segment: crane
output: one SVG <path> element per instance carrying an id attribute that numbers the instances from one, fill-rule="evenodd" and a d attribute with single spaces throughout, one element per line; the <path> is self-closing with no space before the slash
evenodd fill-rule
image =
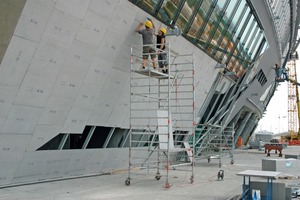
<path id="1" fill-rule="evenodd" d="M 289 75 L 287 74 L 286 69 L 274 69 L 276 70 L 280 70 L 279 77 L 278 76 L 274 79 L 278 82 L 282 82 L 287 81 L 288 83 L 288 128 L 289 138 L 289 145 L 300 145 L 300 106 L 299 93 L 298 86 L 300 86 L 300 83 L 297 82 L 296 64 L 296 60 L 298 60 L 298 55 L 296 51 L 294 53 L 290 55 L 290 60 L 288 63 L 288 71 Z M 298 125 L 297 123 L 298 120 Z"/>

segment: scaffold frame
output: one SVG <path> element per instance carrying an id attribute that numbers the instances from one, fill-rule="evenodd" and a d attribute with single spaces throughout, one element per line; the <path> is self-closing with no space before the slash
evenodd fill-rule
<path id="1" fill-rule="evenodd" d="M 235 146 L 234 139 L 234 125 L 226 127 L 221 126 L 223 125 L 201 124 L 197 124 L 195 130 L 195 134 L 198 139 L 196 140 L 195 145 L 195 160 L 202 159 L 207 159 L 208 163 L 213 159 L 219 159 L 219 167 L 223 166 L 222 165 L 222 157 L 228 155 L 231 159 L 230 163 L 233 164 L 234 162 L 234 150 Z"/>
<path id="2" fill-rule="evenodd" d="M 166 43 L 166 50 L 162 52 L 167 54 L 167 60 L 158 60 L 158 62 L 167 61 L 168 65 L 162 69 L 152 69 L 151 63 L 146 68 L 142 68 L 143 56 L 141 47 L 131 46 L 130 101 L 130 121 L 129 144 L 129 160 L 128 177 L 124 183 L 129 186 L 134 171 L 144 171 L 148 174 L 155 173 L 155 179 L 159 180 L 164 176 L 166 177 L 165 188 L 170 188 L 170 173 L 173 169 L 191 171 L 190 183 L 194 183 L 194 153 L 195 133 L 194 135 L 195 115 L 194 101 L 195 97 L 194 84 L 194 54 L 179 55 L 171 51 L 170 44 Z M 179 169 L 183 166 L 191 166 L 186 168 Z M 155 48 L 153 45 L 149 47 Z M 164 171 L 162 175 L 160 171 Z"/>

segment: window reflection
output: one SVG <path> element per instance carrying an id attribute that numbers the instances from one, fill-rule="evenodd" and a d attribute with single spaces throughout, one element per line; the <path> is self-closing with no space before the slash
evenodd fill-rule
<path id="1" fill-rule="evenodd" d="M 210 54 L 212 54 L 213 48 L 214 50 L 216 46 L 219 46 L 218 40 L 222 37 L 222 34 L 221 32 L 224 28 L 224 22 L 223 18 L 225 14 L 226 9 L 229 3 L 229 0 L 225 1 L 218 1 L 216 7 L 215 7 L 210 19 L 210 21 L 212 25 L 212 29 L 209 33 L 209 39 L 205 45 L 205 47 L 206 51 Z"/>
<path id="2" fill-rule="evenodd" d="M 187 0 L 184 4 L 184 5 L 180 13 L 179 17 L 176 22 L 176 25 L 183 30 L 184 30 L 188 23 L 189 23 L 189 19 L 190 19 L 194 11 L 198 5 L 202 1 L 191 0 Z"/>
<path id="3" fill-rule="evenodd" d="M 183 32 L 185 37 L 191 42 L 195 44 L 218 62 L 224 63 L 228 66 L 228 70 L 233 71 L 237 73 L 237 77 L 242 76 L 246 69 L 254 59 L 265 51 L 268 46 L 263 31 L 256 20 L 250 8 L 246 0 L 135 0 L 136 4 L 148 12 L 153 14 L 160 20 L 168 25 L 172 25 L 176 24 Z"/>
<path id="4" fill-rule="evenodd" d="M 203 25 L 204 20 L 207 12 L 210 7 L 210 2 L 209 2 L 206 0 L 204 0 L 201 5 L 201 6 L 196 15 L 195 18 L 194 18 L 191 26 L 190 29 L 187 34 L 190 40 L 195 41 L 196 41 L 196 35 L 197 33 Z"/>
<path id="5" fill-rule="evenodd" d="M 173 22 L 174 18 L 176 14 L 179 10 L 179 6 L 181 5 L 181 0 L 163 0 L 163 3 L 160 9 L 159 10 L 157 15 L 158 19 L 159 19 L 169 25 L 171 25 Z"/>
<path id="6" fill-rule="evenodd" d="M 156 6 L 159 1 L 160 0 L 137 0 L 136 3 L 139 7 L 146 11 L 150 13 L 154 13 L 155 11 Z"/>

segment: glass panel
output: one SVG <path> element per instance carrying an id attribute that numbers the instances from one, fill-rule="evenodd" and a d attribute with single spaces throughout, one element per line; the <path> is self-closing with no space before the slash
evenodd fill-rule
<path id="1" fill-rule="evenodd" d="M 246 49 L 248 48 L 248 51 L 250 46 L 253 41 L 253 35 L 257 33 L 257 27 L 254 28 L 255 22 L 254 17 L 251 17 L 251 21 L 250 19 L 248 26 L 246 28 L 244 33 L 241 38 L 241 42 L 240 42 L 242 46 Z"/>
<path id="2" fill-rule="evenodd" d="M 249 15 L 250 13 L 250 9 L 247 7 L 246 6 L 247 10 L 244 15 L 242 15 L 243 17 L 238 20 L 235 25 L 235 27 L 232 32 L 233 33 L 230 41 L 231 41 L 228 47 L 227 51 L 230 52 L 228 56 L 230 57 L 224 62 L 228 62 L 228 61 L 232 55 L 237 56 L 238 54 L 238 42 L 239 42 L 238 38 L 240 38 L 244 32 L 245 26 L 246 28 L 247 23 L 251 16 Z"/>
<path id="3" fill-rule="evenodd" d="M 188 22 L 192 15 L 196 5 L 197 5 L 198 1 L 199 0 L 187 0 L 184 4 L 183 8 L 180 13 L 179 17 L 176 22 L 176 25 L 183 30 L 188 23 Z"/>
<path id="4" fill-rule="evenodd" d="M 154 13 L 157 3 L 158 5 L 159 0 L 137 0 L 136 3 L 138 6 L 149 13 L 152 13 L 150 14 Z"/>
<path id="5" fill-rule="evenodd" d="M 218 45 L 215 46 L 212 53 L 212 56 L 216 58 L 216 59 L 221 57 L 224 53 L 224 49 L 226 45 L 228 42 L 226 38 L 230 37 L 229 36 L 228 28 L 231 24 L 235 13 L 233 12 L 237 9 L 242 9 L 241 5 L 240 7 L 240 2 L 232 1 L 231 0 L 225 11 L 220 23 L 219 30 L 221 30 L 221 34 L 217 42 Z"/>
<path id="6" fill-rule="evenodd" d="M 240 21 L 240 24 L 237 24 L 238 26 L 233 38 L 235 42 L 237 40 L 237 36 L 239 35 L 241 31 L 245 31 L 243 30 L 242 29 L 245 23 L 248 23 L 248 21 L 246 21 L 247 18 L 250 11 L 249 7 L 248 6 L 247 11 L 243 14 L 244 18 L 243 16 L 241 23 Z"/>
<path id="7" fill-rule="evenodd" d="M 223 18 L 225 13 L 225 10 L 227 6 L 229 2 L 224 0 L 222 1 L 218 1 L 214 10 L 211 16 L 210 20 L 212 25 L 212 29 L 209 33 L 209 39 L 206 44 L 205 47 L 208 54 L 212 54 L 213 49 L 218 45 L 219 38 L 221 37 L 221 31 L 222 31 L 224 27 L 223 23 L 224 24 Z M 221 23 L 221 27 L 220 25 Z M 226 7 L 225 6 L 226 4 Z"/>
<path id="8" fill-rule="evenodd" d="M 164 0 L 162 6 L 159 11 L 157 17 L 159 19 L 167 24 L 172 24 L 174 17 L 178 11 L 178 6 L 180 6 L 181 2 L 181 0 Z"/>
<path id="9" fill-rule="evenodd" d="M 230 25 L 223 39 L 221 47 L 222 45 L 223 49 L 223 54 L 221 54 L 221 56 L 216 55 L 218 62 L 225 63 L 228 58 L 227 56 L 231 51 L 233 47 L 233 41 L 232 41 L 237 28 L 238 28 L 238 22 L 247 17 L 243 17 L 246 16 L 249 11 L 248 7 L 246 7 L 246 2 L 244 1 L 242 1 L 234 16 Z"/>
<path id="10" fill-rule="evenodd" d="M 245 28 L 240 28 L 240 31 L 238 36 L 235 37 L 241 37 L 241 40 L 237 41 L 236 48 L 234 49 L 233 56 L 237 58 L 238 59 L 242 59 L 241 57 L 247 56 L 248 49 L 246 49 L 246 47 L 242 40 L 242 38 L 246 38 L 246 40 L 254 42 L 253 41 L 253 36 L 250 36 L 256 33 L 255 29 L 253 28 L 255 23 L 254 18 L 253 16 L 250 16 L 250 19 L 246 21 L 246 18 L 242 19 L 244 20 L 244 23 L 239 25 L 239 27 L 243 27 Z M 246 24 L 246 28 L 245 26 Z"/>
<path id="11" fill-rule="evenodd" d="M 205 22 L 207 23 L 203 23 L 197 34 L 197 36 L 200 36 L 199 41 L 199 45 L 203 47 L 208 39 L 209 39 L 210 32 L 213 30 L 214 24 L 214 20 L 212 19 L 213 15 L 215 20 L 217 18 L 213 12 L 211 16 L 210 10 L 214 8 L 212 7 L 215 1 L 216 0 L 212 0 L 209 5 L 206 6 L 204 2 L 202 5 L 200 10 L 203 10 L 205 18 L 204 18 L 205 20 L 203 21 L 208 20 Z M 203 27 L 204 26 L 206 27 Z"/>
<path id="12" fill-rule="evenodd" d="M 205 0 L 201 5 L 200 9 L 198 11 L 191 27 L 188 33 L 188 35 L 195 39 L 196 39 L 197 35 L 197 33 L 203 25 L 204 20 L 209 9 L 211 4 L 209 1 Z"/>
<path id="13" fill-rule="evenodd" d="M 257 38 L 256 36 L 256 40 L 257 41 L 253 42 L 253 44 L 250 49 L 249 53 L 251 61 L 252 60 L 253 60 L 255 55 L 257 54 L 258 49 L 262 42 L 264 37 L 262 33 L 262 32 L 261 30 L 258 34 Z"/>
<path id="14" fill-rule="evenodd" d="M 269 47 L 269 46 L 265 39 L 263 39 L 264 44 L 262 49 L 259 55 L 259 56 L 263 54 Z"/>
<path id="15" fill-rule="evenodd" d="M 203 23 L 205 16 L 206 13 L 210 6 L 207 1 L 204 1 L 201 5 L 201 6 L 196 15 L 187 34 L 189 40 L 194 41 L 196 40 L 196 35 Z"/>

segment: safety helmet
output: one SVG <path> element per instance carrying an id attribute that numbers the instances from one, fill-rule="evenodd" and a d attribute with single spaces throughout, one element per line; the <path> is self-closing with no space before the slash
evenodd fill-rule
<path id="1" fill-rule="evenodd" d="M 161 31 L 165 36 L 167 32 L 167 30 L 165 28 L 160 28 L 159 31 Z"/>
<path id="2" fill-rule="evenodd" d="M 151 21 L 147 20 L 145 23 L 145 26 L 149 28 L 153 27 L 152 26 L 152 25 Z"/>

